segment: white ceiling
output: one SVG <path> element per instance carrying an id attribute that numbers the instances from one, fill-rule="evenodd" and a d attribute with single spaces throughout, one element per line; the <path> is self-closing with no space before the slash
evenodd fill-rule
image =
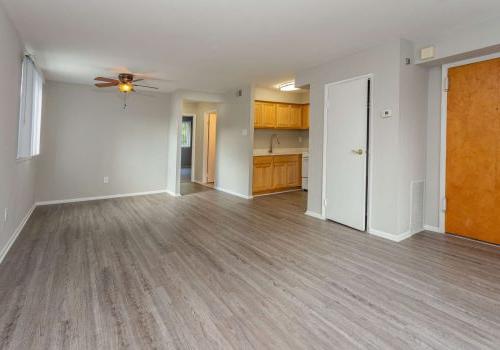
<path id="1" fill-rule="evenodd" d="M 425 40 L 453 26 L 465 25 L 485 20 L 500 12 L 500 0 L 208 0 L 1 0 L 28 48 L 34 52 L 48 79 L 90 84 L 96 75 L 113 75 L 112 69 L 124 66 L 135 72 L 146 72 L 174 82 L 153 82 L 165 91 L 181 88 L 217 92 L 248 83 L 266 86 L 291 78 L 297 70 L 308 68 L 392 39 L 405 38 L 412 40 Z"/>

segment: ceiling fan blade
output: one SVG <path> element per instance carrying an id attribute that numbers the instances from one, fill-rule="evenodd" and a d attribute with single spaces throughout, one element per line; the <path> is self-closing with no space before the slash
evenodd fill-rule
<path id="1" fill-rule="evenodd" d="M 145 79 L 135 79 L 131 82 L 137 82 L 142 81 Z"/>
<path id="2" fill-rule="evenodd" d="M 112 83 L 113 81 L 113 83 L 117 82 L 118 83 L 119 81 L 115 79 L 102 77 L 97 77 L 93 80 L 106 82 L 108 83 Z"/>
<path id="3" fill-rule="evenodd" d="M 116 82 L 112 82 L 100 83 L 96 83 L 95 86 L 100 88 L 107 87 L 111 87 L 116 86 L 120 83 L 118 81 Z"/>
<path id="4" fill-rule="evenodd" d="M 142 85 L 138 85 L 134 84 L 135 87 L 141 87 L 145 88 L 154 89 L 158 90 L 159 89 L 158 87 L 146 86 Z"/>

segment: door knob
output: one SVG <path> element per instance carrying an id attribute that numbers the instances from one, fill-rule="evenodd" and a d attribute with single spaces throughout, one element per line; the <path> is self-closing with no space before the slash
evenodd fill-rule
<path id="1" fill-rule="evenodd" d="M 358 155 L 363 155 L 363 150 L 361 149 L 354 150 L 353 148 L 352 152 Z"/>

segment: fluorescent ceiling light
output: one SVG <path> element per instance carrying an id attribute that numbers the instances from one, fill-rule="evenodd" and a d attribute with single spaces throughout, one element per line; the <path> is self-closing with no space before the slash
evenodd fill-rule
<path id="1" fill-rule="evenodd" d="M 294 91 L 299 90 L 299 88 L 295 87 L 295 82 L 293 81 L 289 82 L 288 82 L 280 84 L 279 87 L 280 91 Z"/>

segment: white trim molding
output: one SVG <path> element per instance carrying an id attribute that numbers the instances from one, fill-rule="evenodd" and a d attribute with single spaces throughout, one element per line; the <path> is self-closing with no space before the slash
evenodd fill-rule
<path id="1" fill-rule="evenodd" d="M 407 231 L 403 233 L 399 234 L 393 234 L 378 230 L 374 229 L 371 229 L 367 232 L 370 234 L 376 236 L 396 242 L 400 242 L 410 237 L 416 233 L 418 232 L 415 232 Z"/>
<path id="2" fill-rule="evenodd" d="M 216 190 L 232 195 L 238 197 L 245 199 L 253 199 L 253 196 L 249 196 L 245 195 L 235 192 L 218 187 L 215 187 Z"/>
<path id="3" fill-rule="evenodd" d="M 440 232 L 440 228 L 435 226 L 425 225 L 423 226 L 425 227 L 423 227 L 425 231 L 429 231 L 439 233 L 443 233 L 441 232 Z"/>
<path id="4" fill-rule="evenodd" d="M 36 202 L 35 206 L 39 206 L 57 204 L 71 203 L 78 202 L 91 201 L 107 199 L 127 197 L 141 196 L 145 195 L 160 194 L 165 193 L 163 194 L 168 194 L 173 196 L 177 196 L 179 195 L 172 194 L 166 190 L 155 190 L 157 191 L 137 192 L 136 193 L 118 194 L 101 196 L 89 197 L 83 197 L 68 199 L 57 200 L 45 201 Z"/>
<path id="5" fill-rule="evenodd" d="M 33 212 L 37 205 L 33 203 L 33 205 L 28 211 L 16 229 L 3 248 L 0 253 L 0 265 L 10 249 L 16 240 L 31 216 Z"/>
<path id="6" fill-rule="evenodd" d="M 302 189 L 298 189 L 299 188 L 295 189 L 287 190 L 282 191 L 266 193 L 258 194 L 253 195 L 253 198 L 267 196 L 281 194 L 285 193 L 294 192 L 302 191 Z"/>
<path id="7" fill-rule="evenodd" d="M 318 213 L 311 211 L 307 210 L 305 213 L 305 215 L 318 219 L 322 220 L 326 220 L 325 216 L 322 215 Z"/>

